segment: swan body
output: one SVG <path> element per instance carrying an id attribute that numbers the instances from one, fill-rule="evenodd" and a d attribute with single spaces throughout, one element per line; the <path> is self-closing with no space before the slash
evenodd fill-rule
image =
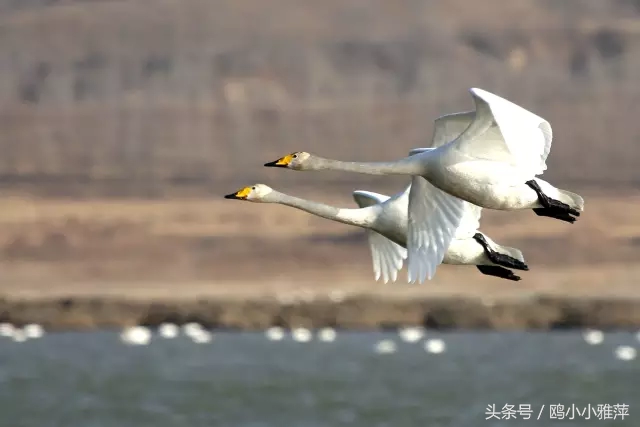
<path id="1" fill-rule="evenodd" d="M 551 126 L 546 120 L 505 99 L 481 89 L 474 88 L 470 90 L 476 107 L 475 111 L 456 113 L 440 117 L 435 122 L 431 148 L 419 149 L 409 157 L 391 162 L 347 162 L 323 158 L 304 152 L 293 153 L 264 165 L 300 170 L 336 170 L 379 175 L 408 175 L 425 178 L 413 182 L 409 192 L 407 244 L 410 277 L 433 277 L 436 268 L 443 260 L 470 204 L 483 208 L 507 210 L 533 209 L 536 214 L 573 222 L 584 208 L 584 201 L 579 195 L 556 188 L 549 183 L 536 177 L 546 171 L 546 159 L 550 151 L 552 136 Z"/>
<path id="2" fill-rule="evenodd" d="M 397 281 L 397 275 L 407 257 L 408 203 L 412 183 L 403 191 L 391 197 L 367 191 L 357 190 L 352 194 L 360 209 L 343 209 L 291 196 L 274 190 L 263 184 L 256 184 L 225 196 L 225 198 L 267 203 L 277 203 L 293 207 L 325 218 L 366 229 L 376 280 L 382 278 L 385 283 Z M 475 265 L 485 274 L 512 280 L 521 280 L 504 266 L 528 271 L 521 250 L 498 245 L 487 236 L 477 231 L 477 227 L 481 208 L 468 204 L 469 210 L 443 258 L 443 263 L 458 265 Z M 424 276 L 409 276 L 409 282 L 424 281 Z M 413 177 L 414 181 L 426 181 L 420 177 Z"/>
<path id="3" fill-rule="evenodd" d="M 392 197 L 368 191 L 358 190 L 354 191 L 353 196 L 357 204 L 362 208 L 378 205 L 382 208 L 379 212 L 380 216 L 377 227 L 367 229 L 367 233 L 374 263 L 375 265 L 392 260 L 401 268 L 403 261 L 406 257 L 406 252 L 408 221 L 408 202 L 411 185 L 404 190 Z M 462 265 L 495 265 L 488 259 L 483 246 L 474 240 L 473 236 L 477 232 L 476 223 L 476 214 L 475 207 L 469 207 L 473 209 L 467 214 L 469 224 L 466 228 L 462 225 L 445 253 L 443 264 Z M 491 242 L 493 247 L 498 246 L 483 233 L 484 238 Z M 519 260 L 524 261 L 520 253 Z"/>

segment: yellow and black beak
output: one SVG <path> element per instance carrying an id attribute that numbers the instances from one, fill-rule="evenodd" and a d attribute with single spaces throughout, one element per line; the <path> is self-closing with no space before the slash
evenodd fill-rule
<path id="1" fill-rule="evenodd" d="M 229 199 L 246 200 L 251 191 L 251 187 L 246 187 L 234 193 L 229 194 L 224 196 L 225 199 Z"/>
<path id="2" fill-rule="evenodd" d="M 265 167 L 280 167 L 285 168 L 289 166 L 293 159 L 293 154 L 289 154 L 275 161 L 269 162 L 264 164 Z"/>

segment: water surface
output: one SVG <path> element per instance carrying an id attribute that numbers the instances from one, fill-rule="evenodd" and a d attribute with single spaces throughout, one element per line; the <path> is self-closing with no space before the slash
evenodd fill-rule
<path id="1" fill-rule="evenodd" d="M 640 426 L 640 360 L 620 361 L 612 353 L 617 344 L 639 345 L 631 333 L 606 334 L 603 345 L 587 346 L 579 333 L 429 333 L 427 338 L 440 337 L 448 344 L 445 354 L 427 354 L 422 342 L 413 344 L 400 341 L 397 334 L 339 332 L 336 342 L 273 342 L 258 333 L 216 333 L 210 344 L 195 344 L 183 337 L 170 340 L 155 337 L 149 346 L 125 346 L 115 332 L 50 334 L 41 339 L 18 343 L 0 338 L 0 417 L 3 426 L 20 427 L 191 427 L 208 426 L 253 427 L 512 426 L 547 426 L 593 425 Z M 592 407 L 590 422 L 574 412 L 574 419 L 551 419 L 550 405 L 564 404 L 566 409 Z M 611 415 L 615 404 L 629 404 L 629 415 L 605 422 L 596 405 L 610 405 Z M 393 339 L 399 344 L 395 354 L 376 354 L 372 349 L 380 339 Z M 506 417 L 512 404 L 516 418 L 488 420 L 488 405 L 494 405 L 499 417 Z M 523 418 L 526 405 L 533 411 L 529 421 Z"/>

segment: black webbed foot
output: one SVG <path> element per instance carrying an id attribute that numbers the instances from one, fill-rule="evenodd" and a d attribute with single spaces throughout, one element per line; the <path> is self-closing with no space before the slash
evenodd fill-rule
<path id="1" fill-rule="evenodd" d="M 544 194 L 538 183 L 534 180 L 531 180 L 524 183 L 535 191 L 542 206 L 542 208 L 534 208 L 533 211 L 539 216 L 545 216 L 561 220 L 569 223 L 573 223 L 577 220 L 571 216 L 580 216 L 580 212 L 566 204 L 555 199 L 551 198 Z"/>
<path id="2" fill-rule="evenodd" d="M 473 237 L 479 244 L 483 246 L 485 252 L 490 261 L 501 266 L 514 269 L 528 271 L 529 269 L 527 264 L 511 256 L 494 251 L 489 245 L 487 241 L 484 236 L 480 233 L 476 233 Z"/>
<path id="3" fill-rule="evenodd" d="M 572 216 L 567 212 L 565 210 L 561 210 L 553 208 L 533 208 L 534 213 L 539 216 L 549 217 L 564 221 L 573 224 L 576 220 L 576 218 Z"/>
<path id="4" fill-rule="evenodd" d="M 520 281 L 521 279 L 520 277 L 514 274 L 511 270 L 498 266 L 477 265 L 478 270 L 483 274 L 497 277 L 509 280 L 516 281 Z"/>

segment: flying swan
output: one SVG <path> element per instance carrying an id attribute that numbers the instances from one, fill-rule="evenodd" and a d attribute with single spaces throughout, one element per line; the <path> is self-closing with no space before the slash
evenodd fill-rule
<path id="1" fill-rule="evenodd" d="M 440 117 L 435 121 L 432 147 L 412 156 L 394 162 L 347 162 L 323 158 L 306 152 L 296 152 L 264 165 L 304 171 L 315 170 L 335 170 L 377 175 L 403 175 L 420 176 L 425 179 L 414 181 L 409 194 L 407 246 L 409 277 L 432 277 L 440 263 L 462 220 L 465 210 L 465 201 L 480 207 L 499 210 L 511 210 L 532 209 L 538 216 L 546 216 L 573 223 L 584 209 L 584 201 L 579 195 L 555 188 L 547 182 L 535 177 L 546 170 L 546 159 L 550 150 L 552 138 L 551 126 L 546 120 L 505 99 L 481 89 L 473 87 L 470 91 L 476 107 L 475 111 L 452 114 Z"/>
<path id="2" fill-rule="evenodd" d="M 367 191 L 358 190 L 353 192 L 353 196 L 360 209 L 343 209 L 281 193 L 263 184 L 256 184 L 225 196 L 225 198 L 265 203 L 276 203 L 296 208 L 317 216 L 366 229 L 371 253 L 376 280 L 383 279 L 384 283 L 396 281 L 398 272 L 407 256 L 408 202 L 411 185 L 401 192 L 391 197 Z M 466 203 L 467 209 L 451 243 L 443 258 L 443 263 L 458 265 L 475 265 L 484 274 L 516 281 L 521 279 L 509 269 L 528 270 L 520 250 L 496 244 L 485 234 L 477 230 L 482 208 Z M 413 182 L 424 179 L 420 177 L 414 177 Z M 415 282 L 416 278 L 410 277 L 409 282 Z"/>

